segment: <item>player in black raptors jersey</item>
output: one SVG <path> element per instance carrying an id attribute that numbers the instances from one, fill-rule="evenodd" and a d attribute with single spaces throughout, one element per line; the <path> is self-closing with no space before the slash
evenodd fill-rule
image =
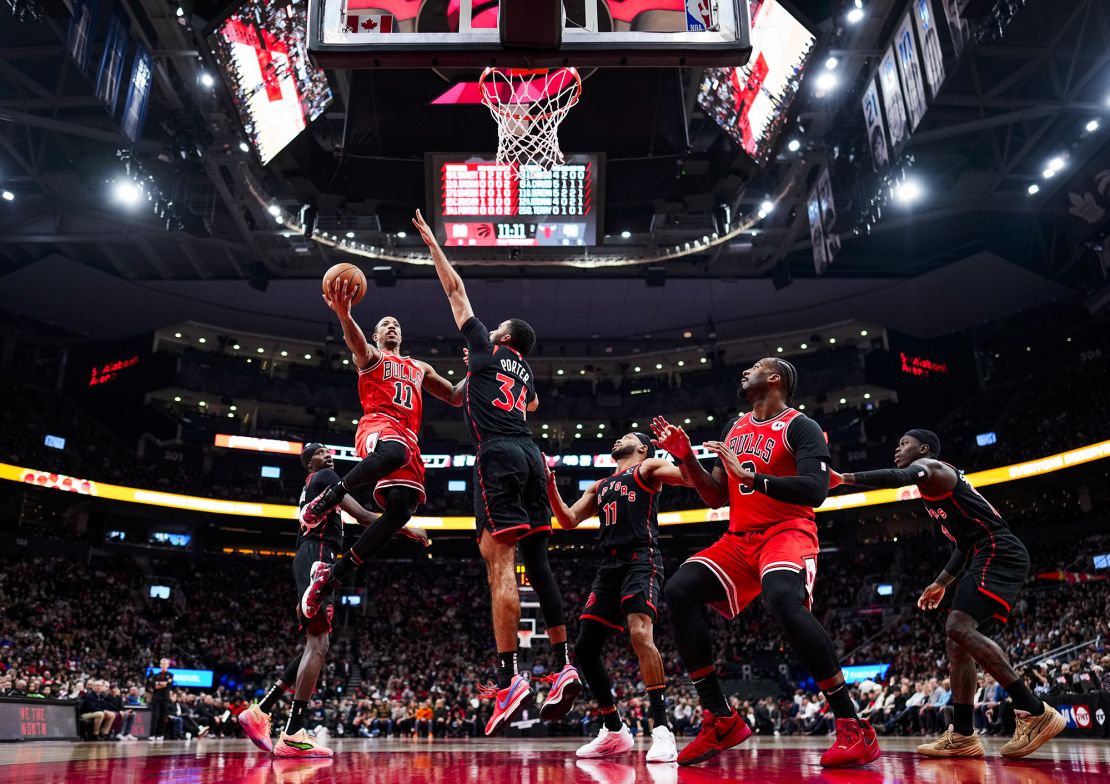
<path id="1" fill-rule="evenodd" d="M 901 437 L 895 452 L 895 468 L 862 472 L 830 473 L 830 487 L 842 484 L 876 488 L 897 488 L 915 484 L 931 518 L 939 524 L 942 532 L 956 547 L 939 577 L 922 592 L 917 605 L 924 610 L 937 609 L 948 588 L 958 580 L 946 625 L 947 646 L 955 723 L 935 742 L 918 746 L 918 752 L 931 757 L 983 757 L 985 749 L 973 730 L 973 704 L 976 687 L 976 661 L 999 682 L 1010 696 L 1017 713 L 1015 736 L 1000 750 L 1004 757 L 1017 758 L 1030 754 L 1064 729 L 1066 721 L 1055 709 L 1037 698 L 1014 670 L 1002 649 L 988 635 L 1005 622 L 1026 578 L 1030 563 L 1027 551 L 998 512 L 955 467 L 936 459 L 940 452 L 939 438 L 931 431 L 914 428 Z"/>
<path id="2" fill-rule="evenodd" d="M 562 598 L 548 562 L 547 540 L 551 530 L 551 512 L 546 494 L 544 461 L 527 424 L 527 415 L 539 406 L 532 372 L 525 357 L 534 347 L 536 336 L 531 326 L 519 318 L 502 321 L 492 333 L 475 316 L 461 278 L 451 265 L 418 210 L 413 222 L 428 247 L 457 324 L 467 343 L 469 355 L 463 407 L 468 428 L 475 446 L 475 514 L 479 549 L 487 567 L 498 661 L 497 688 L 486 692 L 495 699 L 492 716 L 484 730 L 488 736 L 505 726 L 533 695 L 530 683 L 516 671 L 520 607 L 515 572 L 515 553 L 518 546 L 530 583 L 537 596 L 555 656 L 553 682 L 539 713 L 544 720 L 556 720 L 565 716 L 582 687 L 578 673 L 570 663 Z"/>
<path id="3" fill-rule="evenodd" d="M 323 747 L 303 730 L 303 718 L 310 698 L 316 687 L 328 650 L 334 599 L 332 593 L 325 597 L 317 614 L 307 620 L 301 613 L 299 599 L 312 580 L 312 572 L 323 564 L 334 564 L 343 545 L 343 522 L 339 509 L 345 510 L 359 525 L 370 526 L 381 516 L 364 509 L 351 495 L 345 495 L 336 507 L 327 514 L 323 523 L 311 529 L 300 526 L 293 566 L 298 600 L 297 611 L 300 629 L 306 636 L 304 650 L 288 663 L 280 679 L 272 685 L 260 702 L 252 705 L 239 716 L 239 723 L 247 737 L 260 748 L 280 757 L 330 757 L 334 752 Z M 301 461 L 309 473 L 298 506 L 302 507 L 340 479 L 334 469 L 334 460 L 330 450 L 321 443 L 309 443 L 302 450 Z M 288 721 L 275 746 L 271 741 L 270 712 L 285 691 L 296 685 Z M 420 529 L 403 528 L 400 533 L 428 545 L 427 533 Z"/>
<path id="4" fill-rule="evenodd" d="M 654 642 L 653 629 L 662 592 L 664 572 L 658 541 L 658 495 L 664 484 L 685 485 L 681 470 L 667 461 L 649 456 L 655 452 L 650 436 L 632 431 L 615 442 L 610 455 L 617 461 L 615 473 L 595 483 L 569 508 L 560 497 L 553 472 L 547 471 L 548 495 L 559 526 L 571 530 L 588 518 L 600 516 L 599 547 L 606 557 L 593 583 L 582 614 L 575 649 L 578 664 L 599 705 L 605 723 L 596 739 L 576 751 L 579 758 L 599 758 L 627 752 L 633 745 L 632 735 L 618 714 L 602 654 L 604 644 L 611 635 L 628 630 L 648 694 L 653 719 L 652 744 L 646 758 L 648 762 L 673 762 L 678 758 L 674 737 L 667 725 L 663 662 Z"/>

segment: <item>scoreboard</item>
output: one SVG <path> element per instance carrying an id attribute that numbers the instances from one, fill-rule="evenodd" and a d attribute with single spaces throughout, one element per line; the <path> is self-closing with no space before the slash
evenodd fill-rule
<path id="1" fill-rule="evenodd" d="M 434 230 L 444 247 L 519 246 L 573 247 L 596 245 L 598 216 L 601 201 L 599 191 L 600 155 L 568 155 L 565 163 L 549 171 L 530 166 L 518 176 L 513 176 L 512 167 L 481 156 L 435 154 L 428 155 L 430 205 L 429 214 L 435 219 Z"/>

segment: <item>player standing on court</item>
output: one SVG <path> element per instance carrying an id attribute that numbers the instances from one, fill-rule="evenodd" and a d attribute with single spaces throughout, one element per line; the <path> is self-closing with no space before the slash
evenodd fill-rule
<path id="1" fill-rule="evenodd" d="M 300 607 L 300 598 L 309 585 L 312 568 L 318 563 L 335 564 L 343 542 L 343 523 L 339 509 L 345 510 L 360 525 L 369 526 L 381 517 L 367 510 L 346 494 L 337 508 L 328 513 L 324 523 L 311 530 L 300 528 L 293 568 L 297 592 L 297 612 L 301 630 L 306 636 L 304 650 L 288 663 L 279 680 L 270 687 L 260 702 L 251 705 L 239 715 L 238 721 L 245 734 L 255 745 L 280 757 L 330 757 L 334 753 L 305 732 L 303 725 L 304 715 L 323 669 L 328 650 L 334 609 L 334 596 L 331 592 L 322 599 L 319 610 L 313 618 L 305 620 Z M 299 501 L 300 508 L 340 478 L 334 470 L 334 460 L 330 450 L 321 443 L 308 443 L 302 449 L 301 462 L 309 473 Z M 272 743 L 270 713 L 285 691 L 292 686 L 296 686 L 288 720 L 276 746 Z M 427 535 L 423 530 L 403 528 L 402 533 L 427 545 Z"/>
<path id="2" fill-rule="evenodd" d="M 557 720 L 566 715 L 582 687 L 577 671 L 570 663 L 563 603 L 548 561 L 547 540 L 551 530 L 551 512 L 547 498 L 544 460 L 526 422 L 527 413 L 538 407 L 533 374 L 525 358 L 535 345 L 535 332 L 523 319 L 506 319 L 491 333 L 474 314 L 461 278 L 452 267 L 419 211 L 412 221 L 428 247 L 457 324 L 468 345 L 469 357 L 463 408 L 475 449 L 475 514 L 479 548 L 487 567 L 498 661 L 498 680 L 493 713 L 485 729 L 487 736 L 503 728 L 533 694 L 529 681 L 516 671 L 520 607 L 515 575 L 515 554 L 518 544 L 531 586 L 537 594 L 558 672 L 539 714 L 543 720 Z"/>
<path id="3" fill-rule="evenodd" d="M 869 763 L 881 754 L 873 728 L 858 717 L 829 635 L 810 611 L 819 548 L 814 511 L 827 497 L 830 457 L 824 434 L 815 422 L 788 405 L 797 387 L 797 371 L 791 363 L 777 358 L 763 358 L 741 374 L 739 393 L 753 409 L 729 422 L 720 440 L 704 444 L 719 457 L 710 474 L 702 468 L 683 429 L 656 417 L 651 426 L 661 446 L 681 461 L 690 481 L 704 501 L 714 509 L 729 503 L 729 529 L 716 543 L 687 560 L 666 585 L 666 601 L 676 646 L 700 698 L 705 717 L 699 735 L 679 753 L 678 762 L 685 765 L 700 763 L 745 740 L 752 733 L 743 719 L 728 705 L 716 673 L 709 628 L 702 608 L 706 603 L 730 620 L 761 594 L 768 613 L 778 622 L 793 650 L 825 694 L 836 717 L 836 743 L 821 756 L 822 765 L 836 767 Z"/>
<path id="4" fill-rule="evenodd" d="M 1030 562 L 1027 550 L 995 508 L 952 466 L 938 460 L 941 442 L 933 431 L 912 428 L 901 438 L 894 454 L 895 468 L 829 475 L 831 488 L 841 484 L 875 488 L 899 488 L 915 484 L 930 517 L 939 524 L 942 532 L 956 547 L 937 579 L 922 592 L 917 604 L 922 610 L 936 610 L 948 588 L 959 580 L 946 623 L 947 649 L 955 723 L 934 742 L 918 746 L 918 751 L 928 757 L 982 757 L 986 751 L 973 729 L 973 705 L 977 683 L 975 662 L 991 674 L 1011 698 L 1016 712 L 1015 736 L 1000 749 L 1003 757 L 1018 758 L 1029 755 L 1064 730 L 1067 721 L 1051 706 L 1036 697 L 1012 667 L 1002 648 L 987 636 L 1006 623 L 1012 607 L 1026 579 Z"/>
<path id="5" fill-rule="evenodd" d="M 351 306 L 358 289 L 344 280 L 333 281 L 324 299 L 339 318 L 345 340 L 359 374 L 358 389 L 364 413 L 356 431 L 355 449 L 361 460 L 340 480 L 329 485 L 301 509 L 300 520 L 307 531 L 318 527 L 349 492 L 364 485 L 374 484 L 374 499 L 384 511 L 375 525 L 366 528 L 356 542 L 333 567 L 323 563 L 313 565 L 311 582 L 303 595 L 300 607 L 305 618 L 314 618 L 325 595 L 405 526 L 418 506 L 425 501 L 424 466 L 417 439 L 422 417 L 422 395 L 424 390 L 455 407 L 462 404 L 462 383 L 454 387 L 428 364 L 401 354 L 402 332 L 396 317 L 383 317 L 374 328 L 372 346 L 351 315 Z"/>
<path id="6" fill-rule="evenodd" d="M 685 485 L 681 470 L 665 460 L 649 457 L 655 451 L 649 435 L 630 431 L 615 442 L 610 454 L 617 462 L 615 473 L 595 483 L 569 508 L 556 488 L 554 473 L 548 471 L 548 495 L 559 526 L 569 530 L 595 515 L 600 517 L 599 546 L 606 556 L 599 570 L 580 618 L 579 633 L 574 647 L 578 665 L 598 703 L 604 724 L 597 738 L 576 751 L 579 758 L 609 757 L 632 749 L 633 737 L 617 711 L 602 652 L 609 636 L 625 631 L 625 621 L 646 687 L 653 721 L 652 744 L 646 756 L 647 762 L 674 762 L 677 758 L 676 744 L 667 722 L 663 661 L 654 643 L 653 628 L 658 618 L 657 605 L 661 597 L 664 572 L 658 541 L 658 495 L 664 484 Z"/>

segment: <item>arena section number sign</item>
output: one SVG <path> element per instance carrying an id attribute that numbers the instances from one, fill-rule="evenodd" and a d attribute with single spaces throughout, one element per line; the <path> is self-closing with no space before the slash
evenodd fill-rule
<path id="1" fill-rule="evenodd" d="M 489 157 L 436 154 L 428 155 L 429 187 L 432 202 L 428 212 L 434 218 L 436 235 L 447 247 L 533 246 L 570 247 L 596 245 L 599 204 L 600 155 L 569 155 L 565 163 L 547 171 L 534 167 L 526 167 L 523 175 L 515 176 L 509 165 L 498 164 Z"/>

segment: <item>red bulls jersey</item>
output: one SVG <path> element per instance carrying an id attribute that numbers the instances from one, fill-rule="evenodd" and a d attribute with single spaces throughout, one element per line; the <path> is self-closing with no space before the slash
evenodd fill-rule
<path id="1" fill-rule="evenodd" d="M 403 426 L 415 441 L 419 430 L 422 416 L 422 385 L 424 370 L 420 363 L 408 357 L 402 357 L 381 352 L 379 359 L 368 367 L 359 371 L 358 389 L 361 405 L 366 416 L 386 416 Z"/>
<path id="2" fill-rule="evenodd" d="M 828 462 L 829 455 L 824 436 L 817 424 L 795 409 L 787 408 L 777 416 L 762 422 L 755 420 L 750 412 L 743 414 L 727 426 L 720 440 L 738 457 L 741 466 L 754 473 L 772 476 L 797 476 L 797 460 L 807 457 L 819 457 Z M 730 506 L 729 527 L 730 532 L 760 531 L 787 520 L 802 519 L 814 520 L 815 514 L 812 507 L 778 501 L 728 477 Z"/>

